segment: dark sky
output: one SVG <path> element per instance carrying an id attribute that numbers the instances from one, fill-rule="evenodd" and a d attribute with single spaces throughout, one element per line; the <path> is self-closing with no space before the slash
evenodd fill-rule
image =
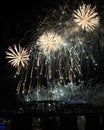
<path id="1" fill-rule="evenodd" d="M 19 1 L 8 2 L 4 0 L 5 1 L 1 0 L 4 2 L 0 2 L 0 102 L 5 104 L 6 103 L 10 102 L 11 104 L 14 100 L 15 90 L 16 82 L 14 78 L 13 80 L 13 75 L 15 72 L 15 68 L 14 70 L 11 66 L 7 65 L 7 61 L 5 59 L 5 52 L 8 46 L 8 45 L 12 45 L 15 42 L 22 38 L 24 34 L 27 30 L 31 30 L 34 25 L 37 21 L 40 16 L 42 17 L 42 16 L 46 15 L 47 10 L 49 10 L 51 6 L 52 7 L 57 7 L 57 3 L 59 2 L 56 3 L 57 0 L 34 0 L 35 2 L 33 3 L 25 1 L 24 3 Z M 102 8 L 104 4 L 104 1 L 102 0 L 96 0 L 94 1 L 100 5 L 98 5 L 99 9 L 100 7 Z M 75 2 L 77 0 L 71 0 L 70 1 L 72 5 L 72 2 L 74 1 Z M 88 4 L 91 0 L 87 0 Z M 60 1 L 62 0 L 58 0 Z"/>

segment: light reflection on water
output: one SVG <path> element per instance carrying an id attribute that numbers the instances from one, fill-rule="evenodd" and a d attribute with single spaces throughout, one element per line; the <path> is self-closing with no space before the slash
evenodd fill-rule
<path id="1" fill-rule="evenodd" d="M 11 130 L 11 119 L 7 118 L 0 117 L 0 130 Z"/>
<path id="2" fill-rule="evenodd" d="M 38 128 L 40 127 L 36 128 L 38 127 L 31 129 L 33 130 L 42 130 L 42 128 Z"/>
<path id="3" fill-rule="evenodd" d="M 85 125 L 86 119 L 84 115 L 80 115 L 82 116 L 78 116 L 76 117 L 77 121 L 76 119 L 77 123 L 77 127 L 75 127 L 79 130 L 85 130 Z M 34 118 L 33 121 L 33 126 L 32 130 L 44 130 L 44 129 L 41 125 L 41 119 L 39 118 Z M 57 122 L 58 120 L 56 127 L 58 128 L 54 128 L 60 130 L 60 124 L 61 126 L 60 122 L 60 118 L 57 117 Z M 46 123 L 47 127 L 50 121 L 49 120 L 52 120 L 52 118 L 51 118 L 47 121 L 49 122 L 46 121 L 46 122 L 43 120 L 44 123 Z M 68 127 L 70 128 L 70 123 L 68 124 L 69 126 Z M 54 120 L 56 120 L 56 118 L 53 119 Z M 54 122 L 53 125 L 55 125 Z M 48 128 L 46 127 L 45 127 L 46 129 Z M 51 123 L 50 125 L 52 125 Z M 70 121 L 70 118 L 69 119 Z M 68 123 L 68 122 L 67 121 L 67 123 Z M 76 122 L 75 123 L 76 125 Z M 65 122 L 65 124 L 66 124 L 66 123 Z M 52 129 L 51 128 L 51 130 L 52 130 Z M 54 129 L 53 128 L 53 130 L 54 130 Z"/>

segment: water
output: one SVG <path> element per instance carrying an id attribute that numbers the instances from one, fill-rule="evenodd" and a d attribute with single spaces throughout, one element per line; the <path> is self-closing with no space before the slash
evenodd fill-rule
<path id="1" fill-rule="evenodd" d="M 10 119 L 6 118 L 0 118 L 0 130 L 17 130 L 18 127 L 18 130 L 24 130 L 24 127 L 27 130 L 63 130 L 67 129 L 76 130 L 87 130 L 96 128 L 96 130 L 104 130 L 104 117 L 103 113 L 102 115 L 94 115 L 96 114 L 92 115 L 93 114 L 89 115 L 90 114 L 86 115 L 65 115 L 55 116 L 55 117 L 51 115 L 52 116 L 46 116 L 48 115 L 41 117 L 32 117 L 32 121 L 31 118 L 22 117 L 22 119 L 20 119 L 21 117 L 16 118 L 16 119 L 12 121 Z M 31 120 L 32 122 L 32 128 L 31 125 Z M 19 119 L 20 121 L 20 122 L 18 121 Z M 21 122 L 22 120 L 22 124 Z M 26 121 L 27 120 L 29 121 Z M 13 124 L 13 122 L 14 121 L 14 122 Z"/>
<path id="2" fill-rule="evenodd" d="M 0 118 L 0 130 L 11 130 L 11 119 L 7 118 Z"/>
<path id="3" fill-rule="evenodd" d="M 32 127 L 33 125 L 32 130 L 45 130 L 49 129 L 50 130 L 49 128 L 51 128 L 51 130 L 52 130 L 52 126 L 53 128 L 53 130 L 62 130 L 68 127 L 69 128 L 73 128 L 70 130 L 74 130 L 72 129 L 77 130 L 85 130 L 85 120 L 86 122 L 85 116 L 75 116 L 77 117 L 73 116 L 69 117 L 69 116 L 67 117 L 56 117 L 44 118 L 44 120 L 39 118 L 33 118 Z M 41 124 L 44 123 L 44 126 Z M 45 128 L 42 128 L 43 127 Z"/>

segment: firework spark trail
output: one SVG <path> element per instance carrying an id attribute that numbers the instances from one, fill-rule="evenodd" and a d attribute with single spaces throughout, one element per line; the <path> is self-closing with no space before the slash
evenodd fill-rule
<path id="1" fill-rule="evenodd" d="M 21 77 L 17 85 L 17 86 L 16 90 L 19 95 L 20 91 L 22 91 L 23 95 L 25 93 L 26 89 L 26 85 L 28 72 L 25 68 L 25 70 L 21 69 L 21 75 L 20 73 Z"/>

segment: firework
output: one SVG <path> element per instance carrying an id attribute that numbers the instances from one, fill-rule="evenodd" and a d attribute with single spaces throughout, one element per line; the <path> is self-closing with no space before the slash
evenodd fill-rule
<path id="1" fill-rule="evenodd" d="M 74 18 L 74 22 L 83 29 L 89 32 L 89 31 L 93 31 L 95 28 L 95 27 L 99 25 L 99 17 L 97 12 L 96 11 L 96 7 L 92 8 L 91 9 L 91 5 L 89 5 L 83 4 L 83 5 L 78 8 L 80 9 L 75 10 L 73 14 Z"/>
<path id="2" fill-rule="evenodd" d="M 42 51 L 44 55 L 50 55 L 50 54 L 55 52 L 61 49 L 61 47 L 63 43 L 63 38 L 61 36 L 54 32 L 46 32 L 48 33 L 43 33 L 39 38 L 37 41 L 36 45 L 38 46 L 40 51 Z"/>
<path id="3" fill-rule="evenodd" d="M 7 52 L 6 50 L 6 58 L 9 59 L 8 64 L 9 62 L 12 66 L 17 68 L 21 66 L 24 67 L 26 67 L 24 66 L 28 64 L 29 56 L 29 55 L 26 49 L 23 48 L 19 45 L 18 49 L 16 45 L 15 44 L 13 48 L 9 47 L 8 50 Z"/>
<path id="4" fill-rule="evenodd" d="M 74 11 L 73 15 L 74 17 L 74 22 L 72 19 L 72 9 L 70 12 L 70 6 L 68 5 L 63 5 L 59 8 L 52 11 L 49 16 L 45 17 L 38 27 L 33 41 L 29 45 L 30 48 L 29 53 L 30 51 L 29 56 L 26 50 L 26 53 L 25 51 L 26 57 L 26 61 L 22 60 L 22 64 L 19 56 L 20 50 L 16 51 L 16 45 L 14 49 L 10 48 L 9 47 L 8 58 L 10 59 L 9 63 L 10 63 L 14 66 L 22 66 L 24 67 L 28 62 L 28 66 L 24 69 L 21 69 L 21 72 L 19 77 L 19 81 L 17 85 L 17 92 L 19 93 L 31 95 L 31 92 L 35 91 L 35 92 L 32 99 L 35 100 L 42 100 L 46 100 L 52 97 L 53 100 L 59 100 L 64 99 L 64 98 L 67 92 L 67 97 L 65 98 L 70 98 L 73 97 L 74 90 L 76 92 L 75 93 L 80 95 L 77 90 L 79 89 L 78 87 L 82 82 L 84 80 L 88 80 L 92 75 L 92 71 L 88 71 L 94 68 L 94 70 L 97 69 L 97 64 L 98 58 L 96 57 L 97 55 L 97 49 L 94 47 L 99 48 L 99 44 L 96 44 L 95 43 L 99 41 L 97 33 L 98 32 L 94 29 L 98 26 L 99 22 L 99 17 L 95 7 L 91 9 L 91 5 L 87 5 L 83 4 L 83 5 L 79 7 L 79 9 Z M 85 32 L 79 30 L 79 27 L 79 26 L 86 31 L 91 31 L 92 35 L 89 34 L 91 33 L 83 33 Z M 27 60 L 30 55 L 30 61 Z M 75 23 L 78 25 L 80 25 L 76 27 Z M 19 60 L 16 60 L 18 56 Z M 70 91 L 72 91 L 72 96 L 70 92 Z"/>
<path id="5" fill-rule="evenodd" d="M 66 87 L 69 82 L 71 85 L 76 84 L 81 84 L 83 75 L 82 69 L 82 65 L 86 62 L 87 62 L 86 68 L 89 67 L 88 60 L 94 60 L 96 59 L 89 57 L 93 55 L 91 49 L 86 47 L 88 40 L 88 34 L 83 34 L 82 31 L 79 31 L 78 27 L 75 26 L 72 20 L 69 15 L 70 10 L 67 9 L 70 9 L 66 6 L 51 12 L 53 13 L 47 17 L 43 20 L 41 24 L 38 28 L 38 34 L 36 42 L 33 41 L 32 46 L 30 52 L 30 61 L 28 65 L 27 70 L 22 72 L 21 73 L 20 79 L 18 83 L 17 88 L 18 93 L 22 91 L 24 93 L 26 92 L 31 93 L 31 92 L 35 87 L 37 98 L 37 99 L 41 98 L 39 96 L 41 92 L 41 87 L 43 86 L 41 85 L 46 86 L 46 90 L 48 90 L 49 84 L 55 85 L 58 82 L 60 82 L 64 88 Z M 90 36 L 89 39 L 93 40 L 93 35 Z M 28 83 L 27 85 L 27 81 L 28 79 Z"/>

